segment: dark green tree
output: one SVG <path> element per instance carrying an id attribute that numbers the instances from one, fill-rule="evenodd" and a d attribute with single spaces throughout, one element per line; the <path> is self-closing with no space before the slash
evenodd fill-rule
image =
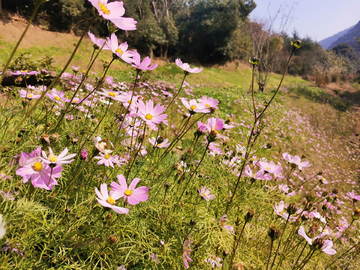
<path id="1" fill-rule="evenodd" d="M 180 27 L 179 36 L 179 42 L 178 46 L 180 54 L 190 60 L 197 60 L 203 63 L 213 63 L 228 60 L 231 54 L 230 45 L 232 35 L 241 25 L 244 20 L 257 5 L 251 0 L 214 0 L 202 1 L 194 0 L 188 2 L 182 15 L 178 21 Z"/>

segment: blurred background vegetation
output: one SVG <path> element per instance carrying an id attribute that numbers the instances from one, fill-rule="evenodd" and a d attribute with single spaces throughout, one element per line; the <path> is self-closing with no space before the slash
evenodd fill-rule
<path id="1" fill-rule="evenodd" d="M 327 50 L 323 49 L 320 44 L 308 37 L 300 37 L 296 31 L 289 35 L 284 32 L 274 32 L 271 24 L 264 22 L 250 21 L 248 16 L 256 7 L 256 0 L 123 0 L 126 11 L 125 16 L 135 18 L 138 22 L 136 31 L 119 31 L 118 35 L 121 40 L 129 42 L 130 48 L 135 48 L 141 53 L 167 60 L 173 60 L 180 56 L 184 61 L 209 66 L 216 64 L 223 64 L 230 61 L 240 62 L 245 61 L 252 55 L 260 57 L 261 63 L 257 77 L 259 89 L 263 90 L 269 80 L 268 75 L 272 72 L 281 73 L 292 48 L 290 42 L 299 38 L 303 41 L 302 49 L 295 51 L 295 56 L 290 64 L 288 72 L 292 75 L 298 75 L 307 80 L 315 81 L 317 85 L 323 86 L 332 82 L 336 83 L 347 82 L 360 82 L 360 48 L 343 43 Z M 78 34 L 83 30 L 87 21 L 93 14 L 92 5 L 86 0 L 53 0 L 42 5 L 35 23 L 50 31 L 62 32 Z M 14 12 L 26 18 L 30 16 L 34 6 L 34 0 L 16 0 L 8 1 L 0 0 L 0 5 L 3 10 Z M 108 36 L 106 21 L 97 21 L 90 30 L 98 36 L 103 37 Z M 360 45 L 359 41 L 354 38 L 353 42 Z"/>

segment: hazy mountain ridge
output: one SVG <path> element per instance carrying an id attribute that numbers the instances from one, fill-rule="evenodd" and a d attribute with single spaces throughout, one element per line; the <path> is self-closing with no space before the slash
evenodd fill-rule
<path id="1" fill-rule="evenodd" d="M 360 47 L 355 46 L 358 45 L 359 45 L 354 37 L 360 37 L 360 20 L 356 25 L 351 28 L 348 32 L 340 37 L 332 43 L 331 44 L 329 48 L 332 48 L 338 45 L 343 43 L 347 43 L 351 46 L 358 52 L 360 52 Z"/>
<path id="2" fill-rule="evenodd" d="M 332 47 L 331 45 L 341 37 L 347 34 L 350 30 L 354 28 L 356 26 L 352 26 L 352 27 L 346 29 L 330 37 L 324 39 L 318 42 L 324 49 L 330 49 L 328 48 Z"/>

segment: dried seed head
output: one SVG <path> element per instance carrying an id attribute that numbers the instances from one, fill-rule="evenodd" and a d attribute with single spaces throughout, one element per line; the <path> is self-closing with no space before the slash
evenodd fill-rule
<path id="1" fill-rule="evenodd" d="M 118 240 L 116 236 L 111 235 L 108 240 L 110 244 L 115 244 Z"/>

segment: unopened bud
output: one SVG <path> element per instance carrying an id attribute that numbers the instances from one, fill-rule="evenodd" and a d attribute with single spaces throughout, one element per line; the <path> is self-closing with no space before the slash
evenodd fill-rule
<path id="1" fill-rule="evenodd" d="M 256 57 L 252 57 L 249 59 L 249 63 L 253 65 L 258 65 L 259 63 L 259 59 Z"/>
<path id="2" fill-rule="evenodd" d="M 302 43 L 298 38 L 296 41 L 292 42 L 292 44 L 291 44 L 295 49 L 299 49 L 301 47 Z"/>
<path id="3" fill-rule="evenodd" d="M 272 225 L 269 229 L 268 234 L 271 239 L 273 240 L 271 241 L 277 240 L 275 239 L 279 238 L 280 234 L 281 234 L 280 230 L 279 230 L 274 226 L 276 225 Z"/>
<path id="4" fill-rule="evenodd" d="M 358 220 L 360 217 L 360 209 L 356 209 L 354 212 L 353 218 L 354 220 Z"/>
<path id="5" fill-rule="evenodd" d="M 250 209 L 244 217 L 244 218 L 246 222 L 250 222 L 252 219 L 254 215 L 254 210 Z"/>
<path id="6" fill-rule="evenodd" d="M 112 235 L 113 236 L 110 236 L 108 240 L 110 244 L 114 244 L 118 241 L 117 237 Z"/>

